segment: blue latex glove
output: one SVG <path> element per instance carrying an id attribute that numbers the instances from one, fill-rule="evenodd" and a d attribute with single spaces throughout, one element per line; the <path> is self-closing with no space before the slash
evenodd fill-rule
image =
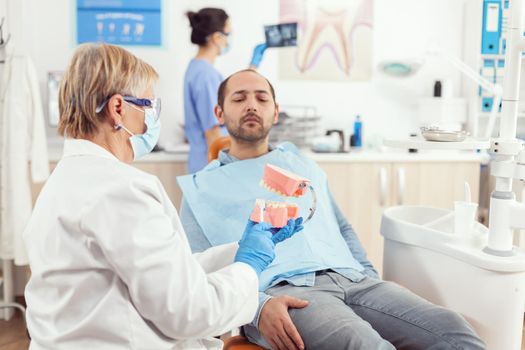
<path id="1" fill-rule="evenodd" d="M 289 219 L 286 226 L 279 229 L 273 228 L 270 230 L 275 234 L 271 237 L 275 244 L 283 241 L 291 237 L 296 233 L 300 231 L 304 228 L 302 224 L 304 218 L 300 217 L 295 220 L 293 219 Z"/>
<path id="2" fill-rule="evenodd" d="M 254 48 L 250 65 L 256 68 L 258 68 L 263 58 L 264 53 L 267 48 L 266 42 L 261 44 L 259 44 Z"/>
<path id="3" fill-rule="evenodd" d="M 272 262 L 275 256 L 275 244 L 283 241 L 291 237 L 302 229 L 302 217 L 296 220 L 290 219 L 287 225 L 279 230 L 275 235 L 272 232 L 272 226 L 267 223 L 256 223 L 249 220 L 242 237 L 239 243 L 239 247 L 235 256 L 234 261 L 248 264 L 255 270 L 258 275 Z"/>

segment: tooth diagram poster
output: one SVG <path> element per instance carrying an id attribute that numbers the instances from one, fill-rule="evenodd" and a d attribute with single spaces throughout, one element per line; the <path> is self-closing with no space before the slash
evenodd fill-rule
<path id="1" fill-rule="evenodd" d="M 279 49 L 279 79 L 302 80 L 366 81 L 370 79 L 373 67 L 372 51 L 373 43 L 373 0 L 280 0 L 280 23 L 298 22 L 298 43 L 297 47 Z"/>

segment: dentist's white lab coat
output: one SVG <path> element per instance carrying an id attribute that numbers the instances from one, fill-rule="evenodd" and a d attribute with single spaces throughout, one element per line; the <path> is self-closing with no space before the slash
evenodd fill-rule
<path id="1" fill-rule="evenodd" d="M 258 278 L 253 269 L 244 263 L 233 263 L 237 243 L 216 247 L 198 255 L 192 255 L 183 229 L 175 209 L 157 178 L 119 161 L 108 151 L 86 140 L 66 140 L 63 157 L 45 185 L 38 199 L 29 224 L 24 233 L 32 274 L 26 292 L 28 328 L 32 338 L 30 349 L 221 349 L 222 342 L 212 337 L 252 321 L 258 305 Z"/>
<path id="2" fill-rule="evenodd" d="M 1 71 L 0 100 L 0 259 L 14 259 L 17 265 L 27 265 L 27 258 L 22 239 L 22 233 L 31 214 L 32 207 L 31 180 L 36 183 L 45 181 L 49 174 L 49 168 L 44 120 L 38 84 L 38 79 L 34 65 L 28 57 L 17 55 L 9 55 L 0 67 Z M 28 170 L 29 160 L 31 163 L 31 178 Z"/>

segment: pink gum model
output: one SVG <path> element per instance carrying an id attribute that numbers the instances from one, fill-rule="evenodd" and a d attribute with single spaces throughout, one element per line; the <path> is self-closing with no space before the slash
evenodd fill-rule
<path id="1" fill-rule="evenodd" d="M 278 194 L 282 196 L 292 196 L 297 197 L 301 196 L 305 193 L 310 181 L 286 170 L 270 164 L 266 164 L 263 177 L 261 181 L 261 185 L 270 191 Z M 255 207 L 252 212 L 250 219 L 256 222 L 265 222 L 270 223 L 273 227 L 280 228 L 286 225 L 289 219 L 295 219 L 299 217 L 299 210 L 298 205 L 281 202 L 266 201 L 262 199 L 257 199 Z"/>
<path id="2" fill-rule="evenodd" d="M 282 196 L 292 196 L 297 197 L 301 196 L 306 192 L 307 186 L 310 182 L 310 180 L 299 176 L 286 170 L 270 164 L 266 164 L 261 185 L 269 190 L 269 191 L 274 192 Z"/>
<path id="3" fill-rule="evenodd" d="M 261 199 L 257 199 L 255 207 L 252 212 L 250 219 L 255 222 L 265 222 L 270 224 L 274 227 L 279 228 L 286 226 L 289 219 L 294 219 L 298 218 L 299 214 L 299 209 L 296 204 L 281 203 L 277 202 L 265 201 Z"/>

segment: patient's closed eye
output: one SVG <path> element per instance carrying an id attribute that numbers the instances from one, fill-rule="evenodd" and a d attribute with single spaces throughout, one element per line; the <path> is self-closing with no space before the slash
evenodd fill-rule
<path id="1" fill-rule="evenodd" d="M 268 93 L 264 92 L 258 92 L 256 95 L 257 99 L 261 101 L 262 102 L 267 102 L 269 99 Z"/>

